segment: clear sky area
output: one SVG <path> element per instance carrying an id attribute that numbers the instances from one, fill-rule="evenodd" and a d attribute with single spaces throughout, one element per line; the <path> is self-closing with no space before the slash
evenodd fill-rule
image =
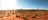
<path id="1" fill-rule="evenodd" d="M 31 9 L 35 8 L 39 8 L 48 9 L 48 0 L 17 0 L 17 3 L 20 8 L 31 8 Z"/>
<path id="2" fill-rule="evenodd" d="M 1 3 L 0 8 L 0 9 L 4 9 L 2 10 L 7 9 L 47 9 L 48 11 L 48 0 L 1 0 L 0 5 Z"/>

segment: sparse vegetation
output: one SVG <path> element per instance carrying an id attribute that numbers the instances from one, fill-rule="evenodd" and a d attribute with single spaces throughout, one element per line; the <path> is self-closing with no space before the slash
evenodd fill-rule
<path id="1" fill-rule="evenodd" d="M 24 20 L 25 17 L 26 19 L 27 20 L 31 19 L 32 20 L 31 18 L 33 17 L 34 19 L 38 19 L 37 16 L 38 18 L 39 16 L 39 20 L 42 18 L 43 19 L 44 18 L 48 19 L 48 17 L 47 15 L 47 17 L 45 17 L 43 16 L 47 14 L 48 15 L 48 10 L 47 11 L 47 12 L 43 10 L 0 10 L 0 20 L 3 18 L 5 20 Z"/>

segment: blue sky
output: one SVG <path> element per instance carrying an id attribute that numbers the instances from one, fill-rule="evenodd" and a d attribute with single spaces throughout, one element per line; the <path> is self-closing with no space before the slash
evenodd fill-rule
<path id="1" fill-rule="evenodd" d="M 11 9 L 39 9 L 37 8 L 41 9 L 39 8 L 46 9 L 48 10 L 48 0 L 1 0 L 0 4 L 1 2 L 0 9 L 0 10 L 4 10 L 8 9 L 6 10 Z"/>
<path id="2" fill-rule="evenodd" d="M 17 0 L 17 5 L 21 8 L 44 8 L 48 9 L 48 0 Z"/>

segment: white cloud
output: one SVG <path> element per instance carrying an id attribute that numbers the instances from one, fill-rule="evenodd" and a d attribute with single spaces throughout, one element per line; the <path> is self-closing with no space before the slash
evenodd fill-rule
<path id="1" fill-rule="evenodd" d="M 5 10 L 10 9 L 8 10 L 13 9 L 21 9 L 17 6 L 16 1 L 17 0 L 1 0 L 1 6 L 0 10 Z"/>
<path id="2" fill-rule="evenodd" d="M 25 9 L 26 10 L 28 9 L 33 10 L 31 9 L 36 10 L 38 10 L 36 9 L 41 10 L 48 10 L 45 8 L 22 8 L 20 9 Z"/>

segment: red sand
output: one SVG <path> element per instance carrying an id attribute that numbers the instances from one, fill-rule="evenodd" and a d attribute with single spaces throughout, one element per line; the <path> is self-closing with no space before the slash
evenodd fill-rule
<path id="1" fill-rule="evenodd" d="M 16 15 L 11 15 L 7 17 L 0 18 L 0 20 L 24 20 L 24 19 L 20 17 L 21 18 L 16 18 Z M 28 20 L 39 20 L 39 18 L 37 16 L 35 19 L 31 18 L 31 16 L 26 19 Z"/>

